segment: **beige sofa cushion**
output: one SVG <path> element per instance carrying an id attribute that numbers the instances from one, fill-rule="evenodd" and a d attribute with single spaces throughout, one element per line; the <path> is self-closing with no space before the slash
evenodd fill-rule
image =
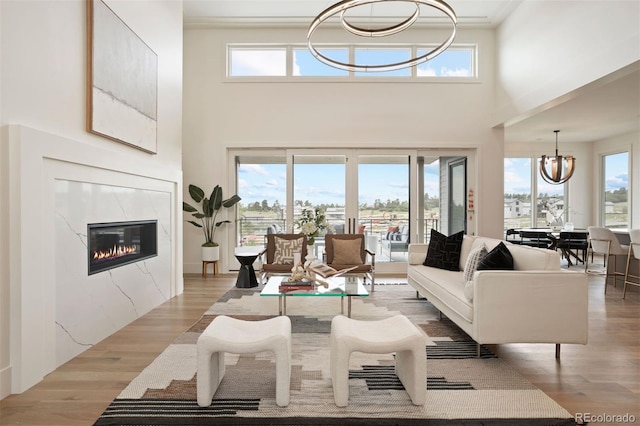
<path id="1" fill-rule="evenodd" d="M 464 287 L 463 272 L 459 271 L 452 271 L 420 265 L 408 269 L 408 275 L 420 284 L 441 301 L 464 318 L 471 323 L 473 318 L 473 306 L 469 300 L 464 296 Z"/>

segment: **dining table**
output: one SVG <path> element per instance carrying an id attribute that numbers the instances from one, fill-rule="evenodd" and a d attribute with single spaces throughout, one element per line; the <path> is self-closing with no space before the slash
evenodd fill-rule
<path id="1" fill-rule="evenodd" d="M 562 254 L 567 260 L 568 266 L 572 266 L 574 264 L 571 259 L 575 259 L 576 263 L 579 262 L 584 263 L 584 259 L 580 257 L 577 251 L 576 251 L 568 245 L 562 244 L 569 241 L 563 236 L 569 234 L 577 240 L 576 236 L 580 236 L 587 241 L 589 235 L 587 229 L 574 229 L 570 230 L 566 229 L 546 228 L 521 228 L 517 230 L 522 233 L 533 232 L 544 233 L 551 243 L 547 248 L 551 250 L 561 250 Z"/>

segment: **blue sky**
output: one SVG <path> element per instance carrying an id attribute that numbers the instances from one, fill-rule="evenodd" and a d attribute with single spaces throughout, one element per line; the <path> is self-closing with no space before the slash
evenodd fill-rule
<path id="1" fill-rule="evenodd" d="M 299 164 L 294 167 L 295 181 L 294 189 L 295 199 L 308 200 L 314 204 L 331 204 L 344 205 L 345 191 L 345 164 Z M 408 166 L 399 164 L 360 164 L 359 169 L 359 203 L 373 204 L 376 198 L 382 201 L 398 199 L 402 201 L 408 199 Z M 238 193 L 242 198 L 243 205 L 266 199 L 271 206 L 276 198 L 282 206 L 286 203 L 286 166 L 282 164 L 242 164 L 239 169 Z M 439 163 L 435 162 L 425 167 L 425 191 L 431 196 L 438 196 Z"/>
<path id="2" fill-rule="evenodd" d="M 284 48 L 254 48 L 252 49 L 233 49 L 231 55 L 231 70 L 233 76 L 286 76 L 286 52 Z M 451 48 L 432 59 L 419 65 L 416 69 L 417 76 L 437 76 L 460 77 L 474 76 L 471 68 L 472 51 L 468 49 L 459 49 Z M 327 65 L 316 59 L 306 47 L 293 48 L 293 76 L 348 76 L 348 72 Z M 375 65 L 393 63 L 410 59 L 410 52 L 409 48 L 397 49 L 375 47 L 369 49 L 361 48 L 356 50 L 355 62 L 360 65 Z M 336 61 L 343 63 L 348 63 L 348 52 L 346 47 L 338 48 L 317 49 L 324 55 Z M 357 72 L 356 76 L 411 76 L 411 68 L 405 68 L 399 70 L 384 72 Z M 431 49 L 418 49 L 417 54 L 421 56 L 428 53 Z"/>
<path id="3" fill-rule="evenodd" d="M 294 169 L 295 177 L 294 194 L 296 199 L 308 200 L 313 204 L 330 204 L 343 205 L 345 194 L 345 164 L 297 164 Z M 257 202 L 261 202 L 266 199 L 270 205 L 277 199 L 281 205 L 286 205 L 286 164 L 242 164 L 239 169 L 238 194 L 243 198 L 242 205 Z M 408 196 L 408 185 L 407 166 L 400 164 L 359 164 L 359 203 L 373 204 L 376 198 L 382 201 L 399 199 L 406 200 Z M 531 158 L 508 158 L 504 160 L 505 168 L 505 193 L 529 193 L 531 189 Z M 613 190 L 623 187 L 628 187 L 628 153 L 607 156 L 606 173 L 606 190 Z M 425 166 L 425 191 L 431 196 L 439 196 L 439 162 Z M 536 162 L 536 176 L 539 192 L 545 192 L 552 195 L 562 194 L 563 185 L 551 185 L 539 179 Z"/>

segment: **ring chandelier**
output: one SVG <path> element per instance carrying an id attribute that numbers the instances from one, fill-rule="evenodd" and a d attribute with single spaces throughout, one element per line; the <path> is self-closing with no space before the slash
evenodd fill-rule
<path id="1" fill-rule="evenodd" d="M 309 50 L 316 59 L 332 67 L 348 71 L 374 71 L 378 72 L 385 71 L 391 71 L 414 66 L 430 60 L 444 51 L 452 44 L 456 34 L 457 17 L 454 11 L 448 4 L 441 0 L 342 0 L 321 12 L 310 24 L 307 35 Z M 437 9 L 446 15 L 452 23 L 452 31 L 449 37 L 440 45 L 425 54 L 404 61 L 387 64 L 371 65 L 354 64 L 335 60 L 320 53 L 313 44 L 312 36 L 315 31 L 323 22 L 339 13 L 342 25 L 347 31 L 355 35 L 366 37 L 381 37 L 396 34 L 408 28 L 416 22 L 420 15 L 420 4 Z M 408 18 L 398 24 L 378 29 L 370 29 L 354 26 L 345 19 L 345 12 L 349 9 L 368 4 L 380 3 L 387 1 L 396 1 L 414 3 L 417 10 Z"/>

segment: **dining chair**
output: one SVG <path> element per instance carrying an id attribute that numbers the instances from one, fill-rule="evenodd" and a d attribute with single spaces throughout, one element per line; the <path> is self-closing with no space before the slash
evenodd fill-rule
<path id="1" fill-rule="evenodd" d="M 626 266 L 624 286 L 623 293 L 623 300 L 626 296 L 627 286 L 628 285 L 640 286 L 640 271 L 638 275 L 632 275 L 630 272 L 630 267 L 632 255 L 638 262 L 640 270 L 640 229 L 634 229 L 630 231 L 630 241 L 627 261 Z M 636 281 L 630 281 L 629 278 L 632 278 Z"/>
<path id="2" fill-rule="evenodd" d="M 563 257 L 566 257 L 570 266 L 571 264 L 571 257 L 575 258 L 577 262 L 585 263 L 585 260 L 588 247 L 588 241 L 589 233 L 582 231 L 560 231 L 559 237 L 556 248 L 561 250 Z M 577 254 L 581 252 L 582 258 Z"/>
<path id="3" fill-rule="evenodd" d="M 604 259 L 605 273 L 605 295 L 607 288 L 607 280 L 613 275 L 614 287 L 616 287 L 618 275 L 624 277 L 625 273 L 617 271 L 617 256 L 628 256 L 629 246 L 621 244 L 611 229 L 603 227 L 590 226 L 587 228 L 589 235 L 589 243 L 587 255 L 587 260 L 585 263 L 585 273 L 590 273 L 589 268 L 589 260 L 588 262 L 589 252 L 593 256 L 594 253 L 603 255 Z M 613 265 L 608 265 L 611 256 L 613 259 Z"/>
<path id="4" fill-rule="evenodd" d="M 522 238 L 520 235 L 520 230 L 514 228 L 510 228 L 505 230 L 505 241 L 509 242 L 513 244 L 521 244 L 522 242 Z"/>
<path id="5" fill-rule="evenodd" d="M 521 240 L 520 244 L 529 246 L 533 247 L 544 248 L 550 248 L 552 244 L 552 241 L 549 237 L 549 232 L 541 230 L 522 230 L 520 232 Z"/>

